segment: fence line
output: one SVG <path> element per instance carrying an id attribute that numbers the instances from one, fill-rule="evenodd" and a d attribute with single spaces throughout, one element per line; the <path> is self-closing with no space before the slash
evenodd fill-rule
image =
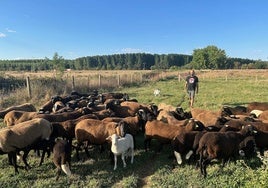
<path id="1" fill-rule="evenodd" d="M 169 78 L 173 78 L 180 82 L 184 81 L 187 75 L 188 75 L 188 71 L 154 71 L 143 73 L 145 72 L 140 72 L 130 73 L 121 71 L 119 74 L 118 72 L 112 73 L 103 71 L 105 73 L 96 73 L 80 74 L 80 72 L 76 73 L 76 72 L 64 74 L 61 78 L 65 83 L 65 87 L 71 88 L 73 90 L 81 86 L 88 89 L 94 88 L 95 89 L 124 87 L 124 86 L 137 83 L 138 84 L 145 82 L 156 81 L 163 79 Z M 233 79 L 244 79 L 251 80 L 256 82 L 263 81 L 268 81 L 268 71 L 261 71 L 251 72 L 246 74 L 240 71 L 232 70 L 225 70 L 219 71 L 215 70 L 207 71 L 197 70 L 196 72 L 201 81 L 207 79 L 215 79 L 213 78 L 221 79 L 227 82 Z M 6 94 L 11 91 L 19 87 L 27 87 L 27 92 L 30 98 L 32 94 L 32 84 L 35 84 L 35 79 L 42 79 L 39 74 L 39 77 L 31 75 L 32 76 L 27 76 L 24 79 L 25 84 L 15 87 L 16 81 L 13 83 L 9 81 L 4 83 L 4 81 L 0 82 L 1 94 Z M 54 77 L 54 81 L 58 80 L 55 73 Z M 43 77 L 44 79 L 47 77 Z"/>

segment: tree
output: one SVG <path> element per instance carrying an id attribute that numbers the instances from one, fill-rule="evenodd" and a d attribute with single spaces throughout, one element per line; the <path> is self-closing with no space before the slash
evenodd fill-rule
<path id="1" fill-rule="evenodd" d="M 65 68 L 64 65 L 64 60 L 62 56 L 59 56 L 57 52 L 56 52 L 53 57 L 52 64 L 53 64 L 53 68 L 57 71 L 63 72 Z"/>
<path id="2" fill-rule="evenodd" d="M 194 67 L 194 68 L 203 69 L 222 69 L 226 68 L 226 59 L 227 59 L 225 51 L 220 49 L 215 46 L 211 45 L 212 46 L 207 46 L 206 48 L 200 49 L 195 49 L 193 53 L 193 57 L 192 64 Z"/>

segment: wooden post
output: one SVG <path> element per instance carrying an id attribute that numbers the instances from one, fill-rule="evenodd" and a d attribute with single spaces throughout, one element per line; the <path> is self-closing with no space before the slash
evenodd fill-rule
<path id="1" fill-rule="evenodd" d="M 179 83 L 181 80 L 181 76 L 182 75 L 178 74 L 178 79 Z"/>
<path id="2" fill-rule="evenodd" d="M 101 74 L 99 74 L 99 86 L 101 89 Z"/>
<path id="3" fill-rule="evenodd" d="M 142 84 L 143 80 L 143 76 L 141 72 L 140 74 L 140 81 Z"/>
<path id="4" fill-rule="evenodd" d="M 26 81 L 26 82 L 28 93 L 29 98 L 31 98 L 32 94 L 31 96 L 31 88 L 29 76 L 27 76 Z"/>
<path id="5" fill-rule="evenodd" d="M 74 75 L 72 77 L 72 90 L 75 90 L 75 86 Z"/>
<path id="6" fill-rule="evenodd" d="M 87 80 L 88 89 L 90 89 L 90 82 L 89 84 L 90 80 L 89 76 L 88 75 Z"/>
<path id="7" fill-rule="evenodd" d="M 120 86 L 120 74 L 118 74 L 118 86 Z"/>
<path id="8" fill-rule="evenodd" d="M 133 82 L 133 74 L 131 74 L 131 85 Z"/>

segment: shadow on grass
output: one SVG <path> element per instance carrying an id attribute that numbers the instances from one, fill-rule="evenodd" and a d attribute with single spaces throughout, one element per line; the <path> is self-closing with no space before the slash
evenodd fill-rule
<path id="1" fill-rule="evenodd" d="M 238 102 L 236 103 L 223 103 L 223 105 L 230 106 L 246 106 L 251 102 L 240 102 L 242 103 Z"/>

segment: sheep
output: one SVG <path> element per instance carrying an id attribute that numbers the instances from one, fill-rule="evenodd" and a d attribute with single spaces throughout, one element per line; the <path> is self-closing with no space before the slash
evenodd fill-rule
<path id="1" fill-rule="evenodd" d="M 247 112 L 249 113 L 254 110 L 261 110 L 263 111 L 268 110 L 268 102 L 252 102 L 248 104 L 247 107 Z"/>
<path id="2" fill-rule="evenodd" d="M 54 113 L 55 113 L 59 111 L 61 109 L 65 107 L 66 107 L 64 103 L 61 101 L 57 101 L 53 104 L 52 111 Z"/>
<path id="3" fill-rule="evenodd" d="M 75 127 L 77 123 L 84 119 L 98 119 L 98 117 L 96 115 L 92 114 L 87 114 L 82 116 L 81 116 L 75 119 L 72 119 L 61 122 L 51 122 L 53 127 L 53 131 L 52 136 L 55 137 L 59 137 L 66 138 L 71 144 L 72 142 L 72 140 L 75 136 Z"/>
<path id="4" fill-rule="evenodd" d="M 253 110 L 250 112 L 250 116 L 253 116 L 255 118 L 259 118 L 259 116 L 265 111 L 261 110 Z M 267 109 L 267 111 L 268 111 L 268 110 Z"/>
<path id="5" fill-rule="evenodd" d="M 83 115 L 92 113 L 92 111 L 87 108 L 81 108 L 79 109 L 78 109 L 72 112 L 66 112 L 58 114 L 36 114 L 34 118 L 41 118 L 46 119 L 51 122 L 60 122 L 68 120 L 77 118 Z"/>
<path id="6" fill-rule="evenodd" d="M 122 118 L 131 116 L 135 116 L 138 110 L 142 108 L 141 104 L 140 104 L 136 102 L 132 102 L 126 101 L 128 102 L 123 102 L 120 104 L 116 103 L 116 101 L 112 101 L 106 104 L 106 109 L 108 109 L 112 110 L 115 114 L 116 117 L 122 117 Z"/>
<path id="7" fill-rule="evenodd" d="M 124 168 L 126 167 L 125 156 L 131 155 L 131 164 L 133 163 L 134 157 L 134 145 L 133 138 L 131 134 L 127 134 L 123 137 L 119 138 L 117 134 L 113 134 L 107 138 L 107 140 L 111 140 L 112 144 L 111 146 L 111 150 L 114 155 L 114 170 L 118 169 L 117 168 L 117 156 L 121 155 L 121 156 L 123 163 Z"/>
<path id="8" fill-rule="evenodd" d="M 157 120 L 161 120 L 165 122 L 172 121 L 190 119 L 192 117 L 190 113 L 184 111 L 181 106 L 177 107 L 173 107 L 172 105 L 167 105 L 163 103 L 162 102 L 159 106 L 158 104 L 158 109 Z"/>
<path id="9" fill-rule="evenodd" d="M 16 155 L 17 151 L 22 150 L 32 145 L 41 140 L 47 139 L 48 140 L 49 139 L 53 129 L 49 121 L 46 120 L 41 118 L 37 118 L 32 120 L 20 123 L 15 126 L 4 128 L 0 130 L 0 153 L 6 153 L 11 156 L 15 170 L 16 174 L 18 171 L 18 167 L 16 163 Z M 24 161 L 25 165 L 28 166 L 26 161 Z"/>
<path id="10" fill-rule="evenodd" d="M 240 141 L 239 148 L 239 155 L 244 157 L 249 158 L 256 157 L 257 153 L 256 138 L 255 140 L 256 135 L 254 136 L 249 136 L 245 138 L 241 143 Z"/>
<path id="11" fill-rule="evenodd" d="M 115 93 L 111 92 L 109 93 L 103 93 L 99 95 L 99 98 L 102 103 L 106 103 L 104 102 L 108 99 L 119 99 L 128 98 L 128 95 L 125 93 Z"/>
<path id="12" fill-rule="evenodd" d="M 38 113 L 42 114 L 47 113 L 51 113 L 52 112 L 53 104 L 51 100 L 48 101 L 39 108 Z"/>
<path id="13" fill-rule="evenodd" d="M 268 149 L 268 131 L 257 130 L 257 132 L 255 136 L 255 139 L 256 147 L 259 151 L 261 156 L 264 156 L 264 151 Z"/>
<path id="14" fill-rule="evenodd" d="M 268 120 L 268 110 L 266 110 L 262 112 L 258 117 L 258 119 L 263 120 L 261 121 L 265 120 Z"/>
<path id="15" fill-rule="evenodd" d="M 13 110 L 9 112 L 5 115 L 4 119 L 4 123 L 6 126 L 10 126 L 26 121 L 33 119 L 38 113 L 39 112 L 31 112 L 23 111 Z"/>
<path id="16" fill-rule="evenodd" d="M 75 136 L 77 143 L 76 151 L 77 159 L 80 160 L 79 155 L 79 150 L 81 146 L 82 146 L 84 142 L 87 142 L 87 144 L 97 145 L 101 145 L 101 146 L 106 143 L 106 138 L 111 135 L 115 133 L 119 134 L 118 128 L 118 123 L 114 122 L 103 122 L 100 120 L 90 119 L 86 119 L 81 121 L 75 126 Z M 85 146 L 85 151 L 88 158 L 89 154 L 87 149 Z"/>
<path id="17" fill-rule="evenodd" d="M 95 111 L 91 114 L 93 114 L 98 117 L 98 119 L 102 120 L 103 119 L 107 117 L 115 117 L 115 113 L 112 111 L 108 109 L 103 109 L 105 110 Z"/>
<path id="18" fill-rule="evenodd" d="M 147 121 L 145 127 L 145 132 L 144 147 L 145 151 L 147 151 L 150 144 L 151 139 L 156 139 L 160 142 L 160 146 L 158 150 L 159 152 L 161 149 L 163 144 L 167 144 L 171 142 L 172 139 L 183 131 L 187 132 L 195 130 L 203 130 L 204 127 L 200 127 L 198 123 L 193 119 L 189 119 L 191 120 L 186 121 L 184 125 L 182 126 L 171 125 L 158 120 Z"/>
<path id="19" fill-rule="evenodd" d="M 208 126 L 215 125 L 219 117 L 221 117 L 221 112 L 219 111 L 214 111 L 206 110 L 195 108 L 191 108 L 191 113 L 193 118 L 200 121 L 206 126 Z"/>
<path id="20" fill-rule="evenodd" d="M 71 164 L 71 145 L 65 140 L 60 139 L 56 139 L 55 144 L 53 148 L 53 162 L 57 169 L 56 181 L 57 180 L 58 180 L 61 173 L 61 170 L 68 176 L 72 175 L 71 174 L 70 168 Z"/>
<path id="21" fill-rule="evenodd" d="M 222 133 L 223 132 L 208 132 L 204 134 L 201 138 L 199 142 L 199 146 L 197 150 L 197 152 L 200 156 L 200 166 L 201 172 L 205 178 L 207 174 L 206 169 L 206 168 L 212 159 L 222 159 L 223 165 L 224 165 L 227 160 L 228 159 L 233 156 L 234 156 L 239 153 L 239 145 L 247 136 L 251 136 L 254 135 L 254 130 L 253 126 L 247 125 L 249 126 L 245 126 L 238 132 L 236 132 L 230 131 Z"/>
<path id="22" fill-rule="evenodd" d="M 114 101 L 113 101 L 106 104 L 106 109 L 108 109 L 112 110 L 115 114 L 116 117 L 122 117 L 122 118 L 131 116 L 135 116 L 137 112 L 141 109 L 143 109 L 146 113 L 150 113 L 156 116 L 157 116 L 157 106 L 152 104 L 151 105 L 147 105 L 141 104 L 137 102 L 125 101 L 119 104 Z"/>
<path id="23" fill-rule="evenodd" d="M 187 161 L 194 152 L 193 149 L 193 145 L 196 135 L 200 133 L 200 131 L 191 131 L 189 132 L 183 132 L 176 136 L 172 139 L 171 143 L 174 153 L 175 159 L 176 157 L 177 162 L 179 165 L 183 163 L 181 155 L 186 155 L 185 158 Z"/>
<path id="24" fill-rule="evenodd" d="M 243 106 L 238 106 L 232 107 L 228 106 L 224 106 L 221 108 L 221 112 L 223 116 L 238 115 L 245 115 L 249 114 L 247 112 L 247 107 Z"/>
<path id="25" fill-rule="evenodd" d="M 182 164 L 182 155 L 185 155 L 185 159 L 188 160 L 189 160 L 193 153 L 194 155 L 198 147 L 198 143 L 200 139 L 205 133 L 209 131 L 209 132 L 214 131 L 218 131 L 217 127 L 204 127 L 204 130 L 195 131 L 191 131 L 185 132 L 187 131 L 182 131 L 176 136 L 172 139 L 171 143 L 174 153 L 176 159 L 178 164 Z M 200 127 L 203 127 L 201 124 Z"/>
<path id="26" fill-rule="evenodd" d="M 0 111 L 0 118 L 3 119 L 4 119 L 4 116 L 9 112 L 13 110 L 17 110 L 31 112 L 35 112 L 36 110 L 36 109 L 34 105 L 30 103 L 25 103 L 20 105 L 14 106 L 12 106 Z"/>

